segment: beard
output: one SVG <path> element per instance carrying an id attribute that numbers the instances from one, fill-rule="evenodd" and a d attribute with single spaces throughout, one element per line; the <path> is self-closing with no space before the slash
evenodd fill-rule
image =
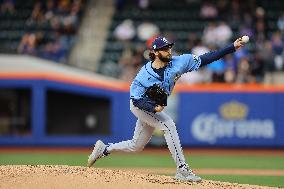
<path id="1" fill-rule="evenodd" d="M 167 63 L 171 61 L 172 59 L 172 58 L 171 54 L 170 54 L 166 56 L 162 56 L 161 52 L 160 54 L 159 52 L 158 57 L 162 62 L 166 62 Z"/>

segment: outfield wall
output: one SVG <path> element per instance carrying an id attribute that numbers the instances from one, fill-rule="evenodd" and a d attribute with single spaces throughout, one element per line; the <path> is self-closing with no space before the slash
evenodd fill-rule
<path id="1" fill-rule="evenodd" d="M 107 79 L 100 76 L 96 77 L 92 74 L 60 66 L 52 65 L 47 66 L 48 63 L 40 62 L 45 68 L 38 67 L 34 70 L 37 65 L 32 65 L 28 67 L 18 68 L 38 60 L 28 58 L 25 64 L 20 65 L 11 61 L 0 61 L 0 101 L 2 105 L 0 113 L 0 145 L 33 145 L 68 146 L 72 145 L 81 146 L 89 146 L 99 139 L 108 142 L 117 142 L 131 138 L 134 130 L 136 119 L 129 110 L 129 84 Z M 212 84 L 210 85 L 178 85 L 175 90 L 173 111 L 179 134 L 183 146 L 248 147 L 284 147 L 284 86 L 244 85 L 230 85 Z M 11 104 L 22 107 L 11 115 L 3 114 Z M 7 68 L 8 62 L 13 68 Z M 23 129 L 16 132 L 15 129 Z"/>

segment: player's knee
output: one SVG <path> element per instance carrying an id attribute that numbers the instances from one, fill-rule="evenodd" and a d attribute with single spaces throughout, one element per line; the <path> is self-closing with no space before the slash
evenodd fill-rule
<path id="1" fill-rule="evenodd" d="M 169 120 L 163 123 L 164 125 L 167 129 L 167 130 L 171 130 L 176 129 L 176 126 L 174 122 L 172 121 L 174 120 Z"/>
<path id="2" fill-rule="evenodd" d="M 143 144 L 139 144 L 137 141 L 133 140 L 132 139 L 131 146 L 131 151 L 134 152 L 139 152 L 143 150 L 145 145 Z"/>
<path id="3" fill-rule="evenodd" d="M 144 146 L 143 146 L 139 145 L 141 146 L 136 146 L 136 151 L 134 152 L 141 152 L 144 148 Z"/>

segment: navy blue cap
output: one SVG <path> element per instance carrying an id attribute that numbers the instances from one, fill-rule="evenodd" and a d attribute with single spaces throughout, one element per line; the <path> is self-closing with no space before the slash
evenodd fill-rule
<path id="1" fill-rule="evenodd" d="M 169 41 L 164 37 L 158 37 L 153 41 L 152 45 L 152 49 L 154 50 L 158 50 L 164 47 L 168 46 L 172 46 L 175 44 Z"/>

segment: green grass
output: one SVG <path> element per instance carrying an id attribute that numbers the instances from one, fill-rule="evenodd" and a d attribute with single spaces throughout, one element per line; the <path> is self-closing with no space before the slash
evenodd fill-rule
<path id="1" fill-rule="evenodd" d="M 242 156 L 208 155 L 192 155 L 186 158 L 188 163 L 194 168 L 220 168 L 224 169 L 228 168 L 245 169 L 277 169 L 279 170 L 284 169 L 284 157 L 280 156 Z M 75 165 L 82 166 L 86 164 L 88 154 L 84 153 L 14 153 L 0 153 L 0 165 L 15 164 L 54 164 Z M 138 154 L 113 154 L 109 157 L 101 159 L 96 165 L 100 167 L 175 167 L 174 163 L 170 155 L 164 154 L 146 154 L 140 153 Z"/>
<path id="2" fill-rule="evenodd" d="M 262 185 L 276 187 L 284 187 L 284 176 L 254 176 L 236 175 L 200 175 L 205 179 L 219 181 L 223 181 L 233 183 L 249 184 L 258 185 Z"/>
<path id="3" fill-rule="evenodd" d="M 201 168 L 232 169 L 271 169 L 284 170 L 284 156 L 253 156 L 254 155 L 247 156 L 217 155 L 198 155 L 194 154 L 186 158 L 192 168 L 197 169 Z M 54 165 L 56 164 L 61 165 L 86 166 L 88 153 L 39 153 L 5 153 L 1 152 L 0 157 L 0 165 L 18 165 L 22 164 L 26 165 L 28 164 L 35 165 L 39 164 Z M 106 158 L 101 159 L 96 163 L 96 167 L 151 167 L 174 168 L 175 164 L 169 154 L 151 154 L 139 153 L 137 154 L 113 154 Z M 202 175 L 205 179 L 249 184 L 273 186 L 280 187 L 284 187 L 284 176 L 253 176 L 231 175 Z"/>
<path id="4" fill-rule="evenodd" d="M 225 168 L 250 169 L 284 169 L 284 158 L 282 157 L 264 156 L 266 157 L 252 156 L 245 157 L 241 156 L 226 156 L 222 155 L 218 156 L 206 155 L 193 155 L 187 158 L 187 162 L 194 168 L 222 168 L 227 169 Z M 148 155 L 120 155 L 112 156 L 108 158 L 105 158 L 97 162 L 97 166 L 110 166 L 121 167 L 119 166 L 126 167 L 158 167 L 174 167 L 175 165 L 173 161 L 170 156 L 162 155 L 152 155 L 146 154 Z"/>
<path id="5" fill-rule="evenodd" d="M 266 156 L 268 155 L 262 156 L 235 156 L 229 155 L 231 156 L 225 155 L 227 156 L 221 155 L 208 155 L 198 156 L 194 155 L 190 158 L 188 158 L 188 161 L 191 162 L 194 167 L 201 168 L 226 168 L 247 169 L 276 169 L 280 170 L 284 169 L 284 157 L 278 156 Z"/>
<path id="6" fill-rule="evenodd" d="M 205 155 L 192 155 L 186 159 L 193 168 L 220 168 L 224 169 L 228 168 L 245 169 L 277 169 L 279 170 L 284 169 L 284 157 L 278 156 L 245 156 Z M 65 153 L 67 154 L 59 153 L 0 153 L 0 165 L 15 164 L 56 164 L 75 165 L 82 166 L 86 165 L 87 158 L 88 154 L 82 153 Z M 145 154 L 142 153 L 138 154 L 112 154 L 111 156 L 102 159 L 96 163 L 96 166 L 101 167 L 175 167 L 174 163 L 170 155 L 164 154 Z"/>

